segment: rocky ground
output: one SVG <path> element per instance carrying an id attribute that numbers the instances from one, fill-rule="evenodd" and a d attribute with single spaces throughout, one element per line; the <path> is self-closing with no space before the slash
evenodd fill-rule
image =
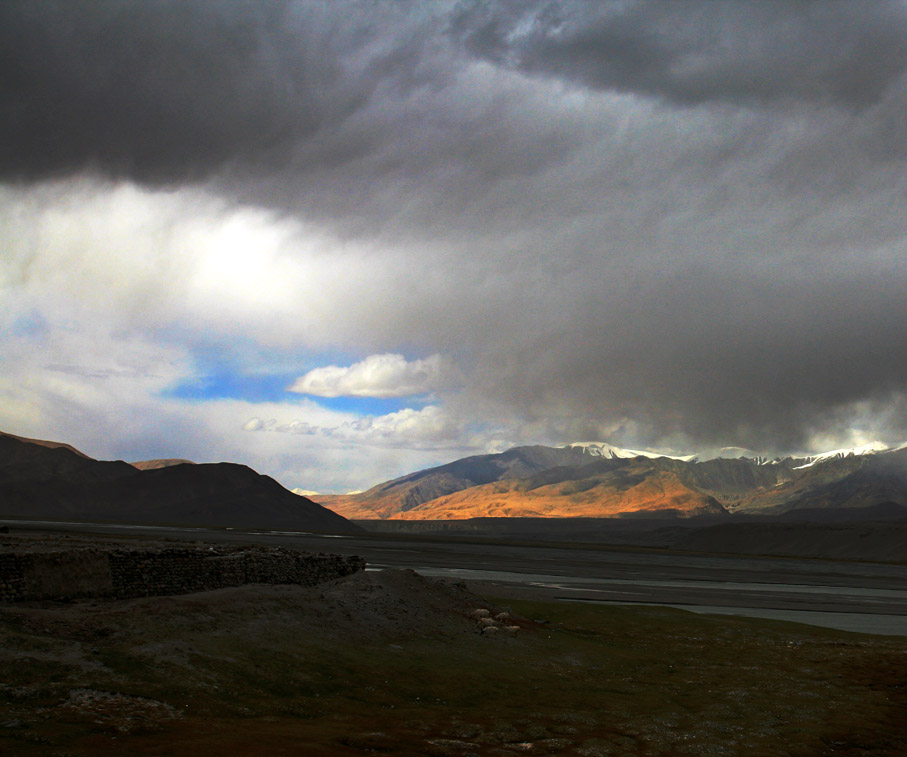
<path id="1" fill-rule="evenodd" d="M 907 753 L 907 639 L 854 635 L 789 624 L 703 616 L 662 608 L 595 607 L 476 596 L 465 584 L 428 580 L 412 571 L 366 572 L 316 587 L 248 586 L 189 595 L 114 601 L 85 601 L 0 604 L 0 753 L 53 755 L 122 754 L 491 755 L 542 754 L 578 755 L 894 755 Z M 483 633 L 481 625 L 500 612 L 510 612 L 499 631 Z"/>

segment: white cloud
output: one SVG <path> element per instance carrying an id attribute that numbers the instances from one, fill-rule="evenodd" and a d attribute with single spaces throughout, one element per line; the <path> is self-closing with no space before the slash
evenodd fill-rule
<path id="1" fill-rule="evenodd" d="M 392 413 L 375 417 L 365 417 L 331 430 L 330 435 L 340 438 L 375 444 L 386 444 L 392 446 L 410 446 L 417 447 L 441 445 L 449 446 L 453 443 L 461 443 L 461 426 L 438 406 L 428 406 L 419 410 L 408 408 Z"/>
<path id="2" fill-rule="evenodd" d="M 436 354 L 424 359 L 407 361 L 402 354 L 388 354 L 369 355 L 365 360 L 346 367 L 332 365 L 314 369 L 295 381 L 289 390 L 298 393 L 330 398 L 343 396 L 385 398 L 412 396 L 429 393 L 440 385 L 444 372 L 442 357 Z"/>
<path id="3" fill-rule="evenodd" d="M 322 428 L 306 421 L 296 420 L 287 423 L 279 424 L 273 419 L 266 425 L 274 430 L 280 432 L 307 435 L 316 435 Z"/>
<path id="4" fill-rule="evenodd" d="M 212 337 L 243 337 L 271 347 L 323 347 L 348 340 L 386 304 L 376 292 L 401 288 L 404 264 L 387 271 L 372 246 L 339 239 L 324 228 L 264 208 L 230 202 L 196 187 L 165 191 L 84 178 L 43 183 L 32 187 L 0 186 L 0 236 L 4 246 L 0 261 L 0 291 L 14 315 L 30 311 L 40 315 L 51 328 L 72 327 L 148 331 L 174 327 Z M 336 296 L 340 287 L 347 295 Z"/>
<path id="5" fill-rule="evenodd" d="M 244 431 L 271 431 L 283 434 L 317 436 L 323 440 L 336 443 L 414 449 L 451 448 L 471 449 L 475 447 L 475 440 L 467 437 L 464 425 L 439 406 L 431 405 L 418 410 L 410 408 L 379 416 L 355 416 L 344 414 L 329 415 L 336 423 L 311 423 L 300 419 L 288 420 L 279 420 L 275 418 L 265 421 L 258 417 L 252 417 L 241 426 Z M 295 405 L 287 405 L 283 409 L 285 415 L 297 409 Z M 323 410 L 322 417 L 329 412 Z"/>

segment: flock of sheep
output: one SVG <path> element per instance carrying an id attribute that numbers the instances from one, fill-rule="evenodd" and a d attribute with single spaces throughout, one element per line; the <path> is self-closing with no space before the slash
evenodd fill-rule
<path id="1" fill-rule="evenodd" d="M 480 631 L 483 636 L 492 636 L 502 633 L 511 636 L 516 636 L 521 626 L 508 624 L 510 616 L 507 612 L 500 612 L 492 618 L 489 609 L 474 609 L 469 616 L 475 620 Z"/>

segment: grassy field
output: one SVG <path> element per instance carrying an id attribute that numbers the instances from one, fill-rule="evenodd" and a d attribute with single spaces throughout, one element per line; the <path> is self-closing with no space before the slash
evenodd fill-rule
<path id="1" fill-rule="evenodd" d="M 907 639 L 863 636 L 779 622 L 696 615 L 666 608 L 597 606 L 473 597 L 461 587 L 443 588 L 410 573 L 392 579 L 367 576 L 323 590 L 294 587 L 253 587 L 184 597 L 70 605 L 10 606 L 0 609 L 0 754 L 82 755 L 91 754 L 355 755 L 360 754 L 457 755 L 565 754 L 578 755 L 907 755 Z M 517 637 L 482 637 L 467 613 L 474 606 L 508 607 L 522 618 Z"/>

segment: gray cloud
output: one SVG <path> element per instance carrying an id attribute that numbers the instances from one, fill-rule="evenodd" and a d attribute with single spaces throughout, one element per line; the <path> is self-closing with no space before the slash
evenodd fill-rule
<path id="1" fill-rule="evenodd" d="M 306 354 L 297 375 L 339 362 L 312 363 L 306 351 L 342 351 L 347 366 L 384 353 L 404 354 L 406 363 L 438 354 L 462 371 L 462 381 L 438 391 L 438 404 L 468 427 L 487 422 L 496 438 L 563 442 L 607 434 L 626 446 L 657 446 L 660 442 L 793 448 L 855 429 L 907 438 L 907 296 L 901 283 L 907 280 L 907 125 L 907 15 L 903 3 L 797 2 L 347 4 L 207 2 L 44 2 L 1 5 L 0 174 L 10 181 L 90 171 L 146 185 L 194 183 L 195 191 L 220 195 L 223 213 L 168 202 L 160 238 L 176 240 L 145 251 L 142 310 L 131 322 L 155 321 L 144 311 L 169 300 L 190 303 L 155 322 L 180 323 L 190 344 L 194 322 L 226 343 L 235 332 L 262 344 L 261 330 L 273 328 L 285 370 L 294 349 Z M 172 282 L 155 271 L 192 271 L 191 235 L 193 215 L 210 228 L 243 204 L 267 208 L 249 232 L 250 250 L 231 250 L 232 278 L 224 273 L 206 298 L 195 279 Z M 251 242 L 292 217 L 273 250 Z M 280 292 L 259 317 L 255 286 Z M 274 268 L 257 285 L 247 259 Z M 369 432 L 393 438 L 402 422 Z M 217 253 L 209 250 L 202 270 L 216 269 Z M 313 228 L 319 243 L 303 244 Z"/>
<path id="2" fill-rule="evenodd" d="M 656 95 L 680 103 L 724 102 L 761 104 L 805 100 L 837 103 L 859 108 L 880 101 L 885 91 L 907 69 L 907 8 L 896 0 L 864 4 L 845 0 L 788 2 L 702 0 L 698 2 L 593 2 L 579 1 L 530 5 L 517 2 L 464 4 L 452 20 L 451 30 L 475 55 L 528 72 L 558 77 L 596 88 Z"/>
<path id="3" fill-rule="evenodd" d="M 4 3 L 0 9 L 0 97 L 2 112 L 0 172 L 14 178 L 64 174 L 83 169 L 154 182 L 199 179 L 228 165 L 259 165 L 272 170 L 286 161 L 297 143 L 339 123 L 369 98 L 369 77 L 350 75 L 363 64 L 378 78 L 382 67 L 405 66 L 406 50 L 394 49 L 391 55 L 369 50 L 368 18 L 353 22 L 342 15 L 333 17 L 318 5 L 277 0 L 265 3 L 162 0 L 134 3 L 127 0 L 44 0 L 40 2 Z"/>
<path id="4" fill-rule="evenodd" d="M 588 302 L 557 332 L 529 340 L 497 371 L 486 372 L 483 394 L 540 417 L 566 416 L 591 426 L 615 419 L 633 419 L 628 440 L 658 443 L 678 433 L 701 442 L 747 441 L 757 447 L 785 450 L 801 448 L 828 416 L 844 430 L 847 407 L 864 400 L 898 403 L 907 369 L 907 340 L 900 325 L 907 314 L 907 300 L 897 279 L 857 277 L 850 283 L 821 284 L 792 273 L 786 281 L 764 281 L 695 269 L 672 281 L 653 282 L 616 302 Z M 904 434 L 904 414 L 894 419 Z"/>

